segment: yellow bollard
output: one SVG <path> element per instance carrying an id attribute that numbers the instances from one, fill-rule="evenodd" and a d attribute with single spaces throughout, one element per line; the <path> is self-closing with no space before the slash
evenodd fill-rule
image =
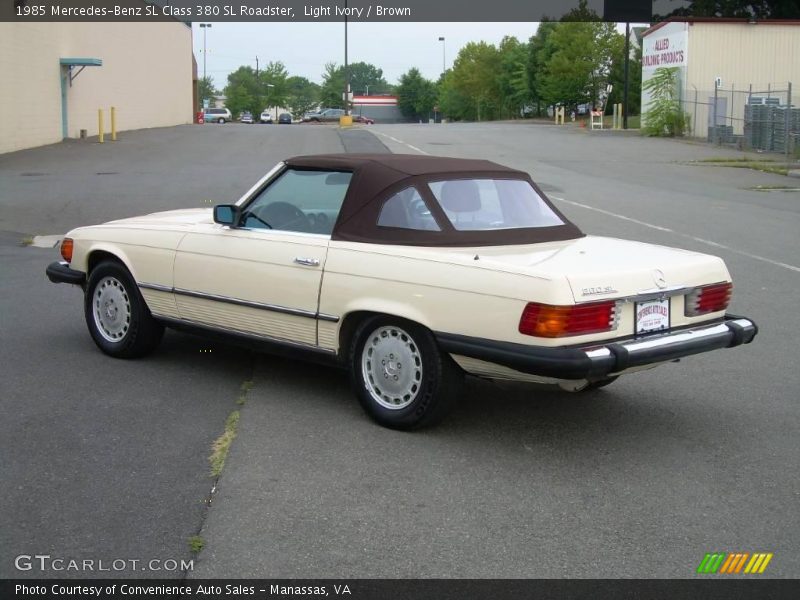
<path id="1" fill-rule="evenodd" d="M 352 116 L 348 115 L 344 115 L 340 117 L 339 121 L 340 127 L 348 127 L 352 126 L 353 122 L 353 120 Z"/>
<path id="2" fill-rule="evenodd" d="M 104 127 L 103 110 L 98 108 L 98 139 L 99 143 L 104 143 Z"/>
<path id="3" fill-rule="evenodd" d="M 117 141 L 116 117 L 116 109 L 113 105 L 110 109 L 111 125 L 111 141 Z"/>

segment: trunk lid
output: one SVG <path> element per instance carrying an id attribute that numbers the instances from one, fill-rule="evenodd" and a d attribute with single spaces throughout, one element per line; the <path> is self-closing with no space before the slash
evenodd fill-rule
<path id="1" fill-rule="evenodd" d="M 580 302 L 627 297 L 730 280 L 728 271 L 720 257 L 646 243 L 594 236 L 587 236 L 576 240 L 531 246 L 514 246 L 473 249 L 466 251 L 472 257 L 478 253 L 482 267 L 490 266 L 502 270 L 552 280 L 567 278 L 575 302 Z"/>

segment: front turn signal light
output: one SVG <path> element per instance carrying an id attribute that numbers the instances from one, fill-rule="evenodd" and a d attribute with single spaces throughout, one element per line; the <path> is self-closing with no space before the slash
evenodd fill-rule
<path id="1" fill-rule="evenodd" d="M 60 250 L 61 256 L 69 263 L 71 263 L 73 254 L 73 240 L 70 238 L 64 238 L 61 243 Z"/>

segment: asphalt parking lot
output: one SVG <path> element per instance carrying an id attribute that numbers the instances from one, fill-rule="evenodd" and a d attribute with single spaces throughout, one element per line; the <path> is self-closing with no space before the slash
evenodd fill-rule
<path id="1" fill-rule="evenodd" d="M 117 145 L 65 144 L 0 157 L 0 251 L 2 255 L 2 379 L 0 435 L 8 507 L 1 515 L 0 577 L 23 576 L 12 566 L 15 555 L 41 553 L 96 558 L 189 558 L 187 539 L 199 532 L 205 541 L 191 577 L 691 577 L 706 551 L 774 552 L 769 577 L 796 577 L 800 572 L 798 386 L 794 339 L 800 328 L 796 304 L 800 260 L 798 193 L 756 192 L 753 186 L 785 184 L 785 178 L 744 170 L 684 164 L 729 151 L 673 141 L 620 137 L 541 125 L 466 124 L 441 126 L 377 125 L 343 138 L 335 127 L 203 126 L 127 133 Z M 600 391 L 571 395 L 541 388 L 470 381 L 455 413 L 439 428 L 408 434 L 381 429 L 363 416 L 341 371 L 243 351 L 171 332 L 160 350 L 146 360 L 123 362 L 101 356 L 85 331 L 78 291 L 46 282 L 42 270 L 57 252 L 18 245 L 26 236 L 63 233 L 68 227 L 151 211 L 234 199 L 275 162 L 289 155 L 365 148 L 485 158 L 527 170 L 584 231 L 719 254 L 726 260 L 736 285 L 731 311 L 751 316 L 762 329 L 754 344 L 627 377 Z M 211 486 L 206 458 L 245 381 L 252 381 L 236 438 L 210 508 L 205 506 Z"/>

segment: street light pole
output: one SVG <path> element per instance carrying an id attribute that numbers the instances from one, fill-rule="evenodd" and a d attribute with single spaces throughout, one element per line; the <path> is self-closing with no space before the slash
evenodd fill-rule
<path id="1" fill-rule="evenodd" d="M 442 43 L 442 61 L 443 59 L 442 66 L 442 74 L 444 74 L 446 70 L 445 44 L 445 37 L 441 36 L 437 39 Z"/>
<path id="2" fill-rule="evenodd" d="M 206 78 L 206 57 L 207 53 L 206 42 L 206 29 L 212 27 L 212 23 L 200 23 L 199 25 L 203 30 L 203 75 L 204 81 Z"/>
<path id="3" fill-rule="evenodd" d="M 624 82 L 623 105 L 623 129 L 628 129 L 628 116 L 629 110 L 628 106 L 629 102 L 629 73 L 630 51 L 630 23 L 626 21 L 625 45 L 624 50 L 625 54 L 624 59 Z"/>
<path id="4" fill-rule="evenodd" d="M 345 116 L 350 114 L 349 107 L 350 75 L 348 61 L 348 21 L 347 14 L 348 2 L 345 0 L 345 12 L 344 23 L 345 27 L 344 46 L 344 59 L 345 79 L 344 102 Z"/>

